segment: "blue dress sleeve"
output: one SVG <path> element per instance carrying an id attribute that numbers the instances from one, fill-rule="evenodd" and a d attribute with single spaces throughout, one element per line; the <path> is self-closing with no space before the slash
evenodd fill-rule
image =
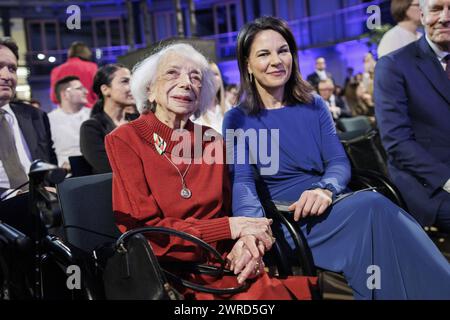
<path id="1" fill-rule="evenodd" d="M 252 166 L 249 161 L 250 154 L 248 145 L 245 139 L 239 139 L 235 137 L 240 133 L 243 134 L 242 123 L 245 119 L 245 115 L 238 107 L 226 112 L 223 123 L 223 135 L 226 141 L 227 159 L 233 159 L 232 164 L 228 164 L 232 183 L 232 208 L 233 216 L 264 217 L 265 213 L 259 199 L 256 189 L 254 177 L 254 172 Z M 238 151 L 242 153 L 245 149 L 245 161 L 238 161 Z"/>
<path id="2" fill-rule="evenodd" d="M 319 113 L 321 152 L 321 157 L 324 164 L 325 170 L 321 180 L 319 182 L 312 185 L 311 189 L 316 188 L 325 188 L 331 190 L 334 196 L 343 192 L 350 180 L 351 174 L 351 167 L 343 147 L 337 135 L 334 123 L 330 113 L 324 101 L 321 97 L 315 96 L 315 103 L 319 108 Z"/>

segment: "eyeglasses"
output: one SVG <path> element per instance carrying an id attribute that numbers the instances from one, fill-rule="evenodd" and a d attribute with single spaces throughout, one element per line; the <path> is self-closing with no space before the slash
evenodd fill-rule
<path id="1" fill-rule="evenodd" d="M 86 91 L 86 92 L 88 91 L 86 87 L 82 86 L 78 87 L 70 87 L 65 90 L 69 90 L 67 91 L 73 90 Z"/>
<path id="2" fill-rule="evenodd" d="M 187 75 L 191 84 L 196 87 L 201 87 L 202 85 L 202 77 L 199 73 L 191 71 L 185 72 L 180 71 L 182 70 L 172 69 L 168 69 L 164 74 L 159 77 L 162 80 L 170 82 L 179 81 L 182 77 L 183 74 Z"/>

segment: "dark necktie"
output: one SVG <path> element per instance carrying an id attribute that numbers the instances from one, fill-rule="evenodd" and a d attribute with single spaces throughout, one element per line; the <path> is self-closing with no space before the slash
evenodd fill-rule
<path id="1" fill-rule="evenodd" d="M 5 115 L 6 111 L 0 108 L 0 159 L 2 163 L 4 169 L 7 175 L 10 184 L 10 188 L 17 188 L 22 184 L 28 181 L 28 177 L 20 161 L 16 147 L 14 137 L 13 131 L 8 122 Z"/>
<path id="2" fill-rule="evenodd" d="M 450 54 L 448 54 L 445 58 L 444 56 L 444 61 L 446 61 L 446 71 L 448 79 L 450 80 Z"/>

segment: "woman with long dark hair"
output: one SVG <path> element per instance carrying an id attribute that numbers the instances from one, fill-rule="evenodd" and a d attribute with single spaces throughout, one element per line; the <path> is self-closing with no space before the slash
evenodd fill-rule
<path id="1" fill-rule="evenodd" d="M 130 72 L 125 66 L 118 64 L 109 64 L 100 68 L 97 72 L 94 78 L 93 89 L 99 98 L 92 110 L 91 114 L 91 118 L 83 123 L 80 130 L 80 149 L 84 157 L 91 166 L 95 174 L 111 172 L 111 167 L 108 160 L 105 148 L 104 141 L 105 136 L 117 127 L 127 122 L 124 116 L 124 111 L 127 106 L 134 105 L 134 99 L 131 93 L 130 86 Z"/>
<path id="2" fill-rule="evenodd" d="M 254 168 L 260 172 L 261 187 L 266 189 L 272 200 L 289 202 L 289 209 L 303 231 L 312 253 L 314 262 L 318 267 L 344 274 L 357 299 L 450 299 L 450 265 L 442 255 L 417 222 L 406 212 L 378 193 L 371 191 L 361 191 L 342 197 L 348 190 L 347 186 L 351 175 L 350 165 L 336 132 L 330 113 L 323 99 L 312 93 L 312 89 L 301 77 L 298 66 L 297 48 L 294 37 L 284 21 L 271 17 L 262 17 L 244 26 L 238 36 L 238 60 L 241 77 L 241 104 L 226 113 L 224 121 L 224 135 L 234 139 L 227 139 L 227 145 L 235 156 L 231 172 L 233 183 L 233 212 L 234 216 L 265 217 L 257 191 L 254 179 Z M 257 140 L 235 138 L 234 132 L 258 132 Z M 271 167 L 275 166 L 275 170 L 268 170 L 266 158 L 259 157 L 260 150 L 271 150 Z M 287 243 L 292 244 L 289 233 L 285 232 Z M 253 162 L 241 161 L 249 155 Z M 243 158 L 243 149 L 247 154 Z"/>

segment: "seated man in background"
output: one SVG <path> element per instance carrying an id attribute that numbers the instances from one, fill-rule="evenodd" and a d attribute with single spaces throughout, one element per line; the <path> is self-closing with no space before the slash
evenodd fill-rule
<path id="1" fill-rule="evenodd" d="M 331 79 L 334 82 L 332 75 L 328 72 L 326 70 L 326 63 L 325 58 L 321 57 L 320 57 L 316 59 L 315 66 L 315 71 L 311 74 L 307 76 L 307 81 L 313 86 L 316 91 L 318 90 L 318 85 L 321 80 Z"/>
<path id="2" fill-rule="evenodd" d="M 321 80 L 318 85 L 318 92 L 320 96 L 324 99 L 334 120 L 336 120 L 342 117 L 352 117 L 351 111 L 348 107 L 344 100 L 340 97 L 334 94 L 335 87 L 331 79 L 327 79 L 325 80 Z"/>
<path id="3" fill-rule="evenodd" d="M 56 164 L 57 160 L 53 147 L 53 143 L 48 118 L 45 112 L 25 104 L 11 102 L 15 94 L 17 84 L 18 48 L 16 44 L 11 38 L 0 38 L 0 150 L 0 198 L 5 198 L 8 194 L 12 196 L 12 191 L 28 181 L 27 173 L 33 160 L 39 159 Z M 0 212 L 2 211 L 0 203 Z"/>
<path id="4" fill-rule="evenodd" d="M 420 2 L 422 22 L 425 27 L 425 36 L 413 43 L 380 59 L 375 70 L 375 112 L 383 143 L 389 157 L 389 170 L 392 180 L 400 190 L 411 214 L 424 226 L 435 224 L 443 232 L 450 232 L 450 61 L 450 0 L 425 0 Z"/>
<path id="5" fill-rule="evenodd" d="M 17 83 L 18 47 L 12 39 L 0 37 L 0 220 L 18 229 L 26 234 L 30 234 L 33 227 L 31 215 L 28 204 L 28 175 L 31 163 L 37 159 L 56 164 L 57 160 L 53 147 L 49 121 L 46 113 L 27 104 L 11 102 L 15 95 Z M 21 193 L 21 196 L 16 196 Z"/>
<path id="6" fill-rule="evenodd" d="M 58 160 L 58 165 L 70 171 L 69 157 L 81 155 L 80 148 L 80 128 L 82 123 L 90 117 L 90 109 L 85 106 L 87 102 L 87 89 L 83 86 L 78 77 L 74 76 L 67 76 L 58 81 L 55 86 L 55 94 L 59 103 L 59 107 L 48 114 L 53 140 L 55 144 L 55 149 Z"/>

